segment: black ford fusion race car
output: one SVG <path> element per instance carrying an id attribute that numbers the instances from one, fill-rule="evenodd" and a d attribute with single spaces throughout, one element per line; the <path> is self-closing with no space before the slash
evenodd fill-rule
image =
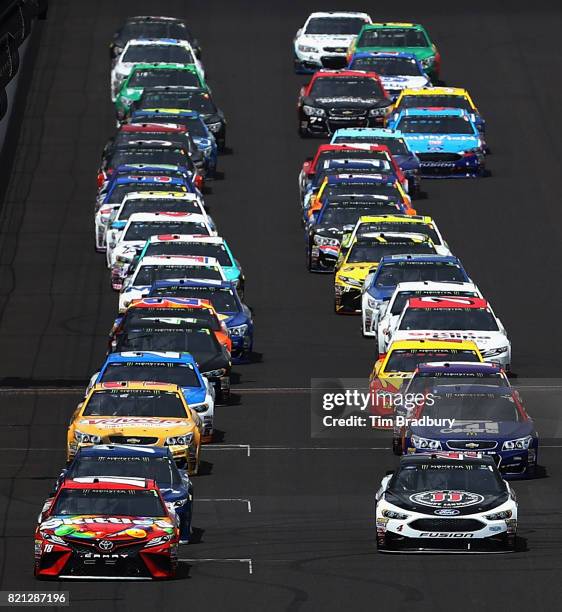
<path id="1" fill-rule="evenodd" d="M 337 71 L 322 70 L 315 73 L 309 83 L 301 89 L 297 107 L 298 111 L 299 129 L 300 136 L 328 136 L 340 128 L 361 127 L 383 127 L 386 119 L 392 109 L 392 103 L 376 73 L 349 70 Z"/>
<path id="2" fill-rule="evenodd" d="M 508 483 L 502 478 L 492 458 L 479 453 L 459 452 L 404 456 L 401 460 L 398 469 L 384 478 L 376 495 L 376 513 L 377 545 L 379 552 L 487 552 L 515 550 L 516 545 L 517 515 L 518 509 L 515 494 Z"/>

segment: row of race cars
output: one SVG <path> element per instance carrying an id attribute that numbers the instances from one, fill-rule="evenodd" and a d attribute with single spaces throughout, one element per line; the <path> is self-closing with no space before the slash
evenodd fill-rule
<path id="1" fill-rule="evenodd" d="M 376 343 L 377 360 L 368 379 L 374 428 L 392 430 L 394 452 L 402 457 L 398 469 L 384 478 L 376 497 L 376 538 L 379 551 L 455 550 L 460 551 L 511 549 L 516 548 L 517 508 L 515 494 L 506 479 L 536 476 L 539 437 L 517 391 L 510 385 L 511 345 L 508 334 L 492 307 L 449 246 L 433 218 L 420 214 L 412 201 L 422 194 L 422 182 L 429 178 L 474 178 L 488 175 L 485 164 L 488 151 L 485 122 L 467 90 L 439 85 L 441 55 L 423 25 L 411 23 L 374 23 L 366 13 L 324 12 L 311 14 L 293 40 L 295 72 L 313 74 L 300 91 L 297 104 L 298 133 L 303 137 L 328 137 L 304 163 L 298 178 L 307 270 L 334 274 L 334 307 L 337 314 L 360 315 L 363 335 Z M 347 426 L 355 416 L 339 411 L 340 420 Z"/>
<path id="2" fill-rule="evenodd" d="M 67 438 L 67 464 L 41 511 L 35 535 L 35 575 L 39 578 L 171 578 L 176 572 L 179 545 L 190 541 L 193 500 L 192 476 L 199 472 L 201 445 L 213 440 L 215 405 L 229 402 L 231 365 L 248 361 L 252 353 L 254 328 L 251 309 L 243 302 L 245 280 L 243 270 L 209 213 L 205 197 L 209 181 L 218 177 L 219 152 L 226 149 L 226 121 L 205 78 L 201 47 L 185 22 L 176 18 L 139 16 L 128 19 L 115 35 L 110 46 L 111 61 L 110 92 L 116 109 L 117 131 L 104 148 L 97 178 L 98 189 L 94 211 L 94 241 L 97 252 L 104 253 L 111 288 L 119 292 L 118 313 L 109 333 L 106 360 L 91 379 L 84 396 L 71 417 Z"/>

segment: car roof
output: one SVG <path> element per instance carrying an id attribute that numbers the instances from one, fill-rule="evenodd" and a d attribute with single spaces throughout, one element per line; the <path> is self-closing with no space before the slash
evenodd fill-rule
<path id="1" fill-rule="evenodd" d="M 96 383 L 92 388 L 93 392 L 117 389 L 126 390 L 156 390 L 166 392 L 175 392 L 181 394 L 181 391 L 178 385 L 169 383 L 164 383 L 148 381 L 134 381 L 128 382 L 121 381 L 117 382 Z"/>
<path id="2" fill-rule="evenodd" d="M 484 465 L 495 465 L 493 458 L 489 455 L 483 455 L 482 453 L 474 452 L 436 452 L 432 453 L 424 453 L 405 455 L 400 458 L 400 466 L 407 465 L 425 464 L 430 463 L 440 464 L 454 462 L 469 461 Z"/>
<path id="3" fill-rule="evenodd" d="M 101 445 L 85 446 L 81 447 L 78 451 L 80 457 L 116 456 L 146 456 L 148 455 L 156 457 L 170 457 L 170 450 L 166 447 L 131 445 L 108 444 L 99 444 Z M 118 353 L 113 354 L 118 355 Z"/>
<path id="4" fill-rule="evenodd" d="M 469 117 L 469 113 L 465 109 L 442 107 L 429 107 L 427 108 L 416 107 L 400 110 L 400 116 L 446 116 Z"/>
<path id="5" fill-rule="evenodd" d="M 164 221 L 175 221 L 179 223 L 184 222 L 197 222 L 206 223 L 206 217 L 198 213 L 184 212 L 158 212 L 156 213 L 134 213 L 129 218 L 128 223 L 137 222 Z"/>
<path id="6" fill-rule="evenodd" d="M 188 364 L 195 365 L 196 362 L 193 356 L 187 352 L 168 352 L 146 351 L 125 351 L 123 352 L 116 352 L 108 354 L 105 363 L 119 363 L 135 361 L 142 362 L 163 362 Z"/>
<path id="7" fill-rule="evenodd" d="M 464 96 L 468 93 L 466 89 L 457 87 L 430 87 L 428 88 L 418 89 L 414 89 L 406 88 L 402 90 L 401 95 L 404 96 L 420 96 L 445 95 Z"/>
<path id="8" fill-rule="evenodd" d="M 443 295 L 446 295 L 445 291 L 476 291 L 476 285 L 470 282 L 452 281 L 443 282 L 437 281 L 408 281 L 399 283 L 396 287 L 395 292 L 397 294 L 401 292 L 422 290 L 433 291 L 444 291 Z"/>
<path id="9" fill-rule="evenodd" d="M 102 488 L 107 489 L 127 489 L 131 490 L 158 489 L 154 481 L 142 478 L 135 478 L 131 477 L 125 478 L 119 477 L 97 476 L 95 477 L 82 477 L 66 480 L 61 483 L 61 489 L 92 489 L 94 490 Z"/>
<path id="10" fill-rule="evenodd" d="M 396 255 L 386 255 L 380 260 L 379 267 L 386 263 L 395 263 L 403 261 L 418 261 L 441 262 L 448 262 L 460 265 L 462 265 L 460 261 L 457 257 L 434 254 L 398 254 Z"/>
<path id="11" fill-rule="evenodd" d="M 431 362 L 433 363 L 420 364 L 417 369 L 419 373 L 432 373 L 449 372 L 453 373 L 457 372 L 462 373 L 497 373 L 502 371 L 502 367 L 497 364 L 486 362 L 479 363 L 471 362 Z"/>
<path id="12" fill-rule="evenodd" d="M 476 352 L 478 351 L 477 345 L 473 341 L 454 339 L 406 339 L 393 341 L 388 349 L 389 354 L 392 350 L 409 349 L 417 349 L 456 350 L 472 350 Z"/>
<path id="13" fill-rule="evenodd" d="M 371 71 L 355 70 L 349 70 L 345 69 L 341 70 L 334 70 L 322 69 L 313 74 L 312 79 L 328 77 L 329 78 L 338 78 L 361 77 L 370 78 L 375 80 L 380 81 L 380 76 L 376 73 Z"/>
<path id="14" fill-rule="evenodd" d="M 185 286 L 190 287 L 202 287 L 212 289 L 220 289 L 224 290 L 229 289 L 234 289 L 233 284 L 231 281 L 211 279 L 181 279 L 177 280 L 160 280 L 156 281 L 152 284 L 151 289 L 174 287 L 181 287 Z"/>
<path id="15" fill-rule="evenodd" d="M 139 267 L 153 265 L 151 266 L 165 265 L 174 266 L 172 265 L 206 266 L 221 267 L 217 259 L 213 257 L 178 255 L 154 255 L 152 256 L 145 256 L 139 263 Z"/>
<path id="16" fill-rule="evenodd" d="M 372 51 L 358 51 L 360 52 L 354 53 L 352 59 L 361 58 L 379 57 L 386 58 L 398 58 L 415 60 L 416 62 L 418 61 L 415 55 L 411 53 L 403 52 L 399 51 L 395 52 L 387 51 L 382 52 Z"/>
<path id="17" fill-rule="evenodd" d="M 471 297 L 449 296 L 423 296 L 411 298 L 408 301 L 407 308 L 429 309 L 433 310 L 446 309 L 460 309 L 467 310 L 488 308 L 488 302 L 484 299 L 476 297 Z"/>
<path id="18" fill-rule="evenodd" d="M 160 192 L 147 190 L 148 191 L 135 192 L 131 192 L 125 195 L 123 201 L 129 200 L 144 199 L 148 200 L 153 199 L 166 199 L 175 200 L 198 201 L 200 200 L 199 194 L 180 191 L 164 191 Z"/>
<path id="19" fill-rule="evenodd" d="M 334 18 L 343 17 L 355 17 L 368 18 L 370 22 L 370 17 L 367 13 L 363 12 L 347 11 L 320 11 L 311 13 L 307 19 L 322 17 Z"/>

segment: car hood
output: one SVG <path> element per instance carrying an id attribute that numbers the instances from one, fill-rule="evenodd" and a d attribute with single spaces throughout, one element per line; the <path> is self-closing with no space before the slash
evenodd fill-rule
<path id="1" fill-rule="evenodd" d="M 418 426 L 410 428 L 411 433 L 420 436 L 434 439 L 477 440 L 510 440 L 531 435 L 534 431 L 534 425 L 532 421 L 499 421 L 455 420 L 454 424 L 450 427 L 424 427 Z M 479 451 L 477 447 L 469 450 Z"/>
<path id="2" fill-rule="evenodd" d="M 118 552 L 120 546 L 124 546 L 141 543 L 154 538 L 173 534 L 175 530 L 174 524 L 170 518 L 164 517 L 153 518 L 149 517 L 116 516 L 98 515 L 87 515 L 59 516 L 55 515 L 50 517 L 41 523 L 39 527 L 40 532 L 47 533 L 62 538 L 69 543 L 80 543 L 96 545 L 103 540 L 109 540 L 114 544 L 99 547 L 99 551 L 105 553 Z"/>
<path id="3" fill-rule="evenodd" d="M 358 46 L 355 52 L 371 52 L 390 53 L 401 52 L 411 54 L 415 56 L 419 60 L 425 59 L 434 55 L 433 49 L 429 47 L 370 47 Z"/>
<path id="4" fill-rule="evenodd" d="M 412 150 L 417 153 L 456 153 L 467 150 L 480 147 L 480 141 L 477 136 L 456 134 L 405 134 L 404 137 Z"/>
<path id="5" fill-rule="evenodd" d="M 128 435 L 132 436 L 139 435 L 161 435 L 164 429 L 167 435 L 180 435 L 192 430 L 193 426 L 188 419 L 165 417 L 138 417 L 82 416 L 75 423 L 76 429 L 84 433 L 90 434 L 107 436 L 112 435 Z"/>
<path id="6" fill-rule="evenodd" d="M 224 321 L 227 327 L 232 327 L 239 326 L 245 324 L 249 324 L 250 322 L 249 318 L 242 312 L 232 314 L 230 313 L 219 313 L 220 318 Z"/>
<path id="7" fill-rule="evenodd" d="M 312 97 L 312 96 L 305 99 L 305 104 L 310 104 L 316 107 L 323 108 L 356 108 L 361 109 L 385 107 L 390 104 L 390 100 L 383 98 L 365 98 L 348 96 L 336 97 Z"/>
<path id="8" fill-rule="evenodd" d="M 362 263 L 358 263 L 348 264 L 343 265 L 338 271 L 338 276 L 345 276 L 353 278 L 357 280 L 363 281 L 369 273 L 369 272 L 375 268 L 378 264 L 371 262 Z"/>

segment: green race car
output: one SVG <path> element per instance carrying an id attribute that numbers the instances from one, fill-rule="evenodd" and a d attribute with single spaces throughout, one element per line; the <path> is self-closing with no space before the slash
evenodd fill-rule
<path id="1" fill-rule="evenodd" d="M 426 29 L 421 24 L 389 22 L 390 23 L 376 23 L 364 25 L 348 49 L 348 63 L 356 52 L 402 52 L 415 55 L 430 78 L 437 81 L 439 77 L 441 59 L 436 45 L 432 42 Z"/>
<path id="2" fill-rule="evenodd" d="M 177 86 L 209 89 L 205 82 L 203 77 L 195 65 L 160 63 L 136 64 L 130 74 L 123 83 L 117 95 L 115 103 L 118 120 L 123 119 L 126 115 L 128 108 L 141 97 L 145 87 L 166 86 Z"/>

